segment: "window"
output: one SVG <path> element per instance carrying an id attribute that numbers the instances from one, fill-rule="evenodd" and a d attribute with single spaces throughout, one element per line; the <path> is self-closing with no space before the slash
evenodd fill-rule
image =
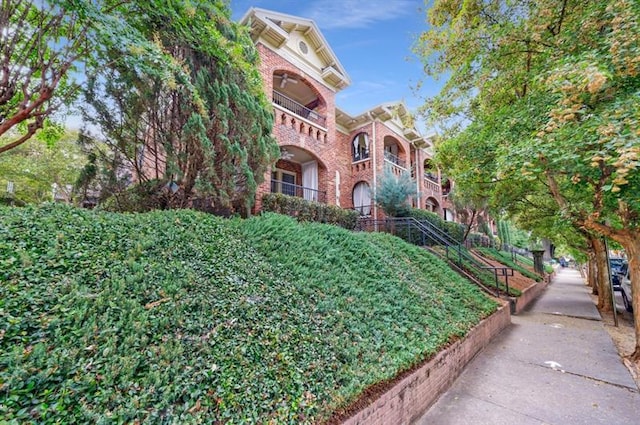
<path id="1" fill-rule="evenodd" d="M 352 144 L 352 148 L 353 162 L 358 161 L 369 158 L 369 141 L 367 133 L 358 133 L 353 140 Z"/>
<path id="2" fill-rule="evenodd" d="M 308 48 L 307 44 L 303 41 L 301 40 L 298 45 L 299 49 L 302 52 L 300 53 L 307 54 L 308 52 Z"/>
<path id="3" fill-rule="evenodd" d="M 437 170 L 430 159 L 426 159 L 424 162 L 424 177 L 432 181 L 437 183 L 438 179 Z"/>
<path id="4" fill-rule="evenodd" d="M 447 221 L 455 221 L 455 216 L 453 212 L 453 211 L 450 210 L 445 208 L 443 212 L 444 214 L 444 220 Z"/>
<path id="5" fill-rule="evenodd" d="M 276 193 L 280 193 L 291 196 L 296 196 L 296 175 L 297 174 L 283 170 L 277 169 L 272 172 L 271 192 Z"/>
<path id="6" fill-rule="evenodd" d="M 358 211 L 361 216 L 369 216 L 371 213 L 371 193 L 369 185 L 367 182 L 359 182 L 354 186 L 353 193 L 353 199 L 354 209 Z"/>
<path id="7" fill-rule="evenodd" d="M 437 213 L 439 208 L 439 204 L 438 203 L 434 198 L 430 197 L 428 199 L 427 197 L 425 204 L 425 208 L 429 211 Z"/>

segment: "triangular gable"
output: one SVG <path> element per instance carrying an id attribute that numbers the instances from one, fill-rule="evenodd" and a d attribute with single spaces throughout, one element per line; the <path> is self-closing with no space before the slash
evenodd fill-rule
<path id="1" fill-rule="evenodd" d="M 251 8 L 240 21 L 243 25 L 249 25 L 252 38 L 254 42 L 261 42 L 310 74 L 337 90 L 344 88 L 350 84 L 350 79 L 342 65 L 313 20 L 298 17 L 281 13 L 258 8 Z"/>

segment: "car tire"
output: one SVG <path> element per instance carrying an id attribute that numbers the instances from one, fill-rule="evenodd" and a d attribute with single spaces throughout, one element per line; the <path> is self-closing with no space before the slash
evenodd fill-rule
<path id="1" fill-rule="evenodd" d="M 631 302 L 627 297 L 624 291 L 621 291 L 621 293 L 623 301 L 624 306 L 627 312 L 633 312 L 633 308 Z"/>

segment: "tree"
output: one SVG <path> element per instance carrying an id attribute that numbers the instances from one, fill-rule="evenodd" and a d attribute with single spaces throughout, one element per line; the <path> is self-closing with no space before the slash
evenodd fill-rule
<path id="1" fill-rule="evenodd" d="M 48 121 L 63 104 L 71 101 L 76 93 L 78 85 L 71 76 L 77 61 L 87 54 L 87 26 L 73 6 L 76 2 L 54 1 L 3 0 L 0 4 L 0 93 L 0 137 L 4 136 L 0 151 L 2 153 L 14 148 L 28 140 L 39 130 L 48 125 Z"/>
<path id="2" fill-rule="evenodd" d="M 482 145 L 492 156 L 492 167 L 485 174 L 496 182 L 488 191 L 490 195 L 501 192 L 500 202 L 506 206 L 518 198 L 503 195 L 515 186 L 535 182 L 541 193 L 554 200 L 567 225 L 600 236 L 604 235 L 621 244 L 629 255 L 636 321 L 636 350 L 631 359 L 640 363 L 640 177 L 638 173 L 640 155 L 638 101 L 640 86 L 640 3 L 627 0 L 585 2 L 576 0 L 504 1 L 474 0 L 460 1 L 440 0 L 429 12 L 431 29 L 422 35 L 416 50 L 425 57 L 425 69 L 432 74 L 452 73 L 441 93 L 424 106 L 435 120 L 454 119 L 447 133 L 465 155 L 467 146 Z M 450 172 L 461 190 L 457 174 Z M 466 156 L 466 160 L 472 164 L 472 156 Z"/>
<path id="3" fill-rule="evenodd" d="M 382 174 L 378 179 L 375 201 L 389 217 L 401 217 L 408 216 L 411 210 L 410 198 L 418 196 L 414 182 L 411 178 L 410 173 L 404 172 L 398 175 L 394 174 L 390 166 L 385 168 Z"/>
<path id="4" fill-rule="evenodd" d="M 185 75 L 182 64 L 166 54 L 159 46 L 122 18 L 120 11 L 137 2 L 127 1 L 97 0 L 3 0 L 0 4 L 0 96 L 0 137 L 4 136 L 4 142 L 0 147 L 0 154 L 21 145 L 41 130 L 55 125 L 54 121 L 60 118 L 57 114 L 75 99 L 84 76 L 84 70 L 93 64 L 94 55 L 100 52 L 118 50 L 121 54 L 120 61 L 133 68 L 143 69 L 167 80 L 184 80 Z M 155 6 L 160 6 L 163 2 L 159 1 Z"/>
<path id="5" fill-rule="evenodd" d="M 73 186 L 86 159 L 76 144 L 77 134 L 71 132 L 67 132 L 60 135 L 55 147 L 42 140 L 35 140 L 31 143 L 19 146 L 0 156 L 0 187 L 5 187 L 8 181 L 13 182 L 14 196 L 19 200 L 28 203 L 39 203 L 52 200 L 52 186 L 55 184 L 59 192 L 67 199 L 71 200 L 72 194 L 67 186 Z"/>
<path id="6" fill-rule="evenodd" d="M 468 191 L 462 192 L 455 189 L 449 193 L 449 200 L 453 205 L 457 216 L 465 226 L 465 231 L 461 242 L 465 241 L 475 226 L 479 229 L 485 224 L 484 217 L 488 212 L 487 197 L 477 192 Z M 485 232 L 487 236 L 492 237 L 489 233 Z"/>
<path id="7" fill-rule="evenodd" d="M 185 207 L 197 204 L 218 210 L 225 209 L 246 210 L 253 202 L 257 185 L 262 181 L 267 167 L 278 154 L 277 144 L 270 134 L 273 120 L 270 107 L 263 90 L 257 68 L 258 54 L 246 30 L 231 21 L 225 3 L 218 1 L 195 1 L 188 4 L 167 4 L 163 2 L 128 4 L 121 12 L 123 17 L 182 65 L 187 72 L 185 81 L 167 80 L 161 76 L 122 63 L 117 59 L 124 53 L 115 49 L 105 52 L 99 72 L 92 77 L 85 93 L 87 102 L 92 108 L 85 110 L 85 120 L 100 129 L 106 143 L 124 160 L 137 183 L 156 179 L 171 188 L 164 198 L 168 207 Z"/>

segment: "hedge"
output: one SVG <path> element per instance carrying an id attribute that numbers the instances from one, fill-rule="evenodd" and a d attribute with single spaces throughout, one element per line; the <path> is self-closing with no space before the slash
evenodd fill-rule
<path id="1" fill-rule="evenodd" d="M 262 210 L 266 212 L 272 212 L 286 215 L 294 217 L 301 222 L 316 222 L 337 225 L 346 229 L 351 230 L 355 228 L 359 215 L 357 211 L 344 209 L 334 205 L 330 205 L 312 201 L 305 200 L 304 198 L 285 195 L 280 193 L 270 193 L 264 195 L 262 199 Z"/>

